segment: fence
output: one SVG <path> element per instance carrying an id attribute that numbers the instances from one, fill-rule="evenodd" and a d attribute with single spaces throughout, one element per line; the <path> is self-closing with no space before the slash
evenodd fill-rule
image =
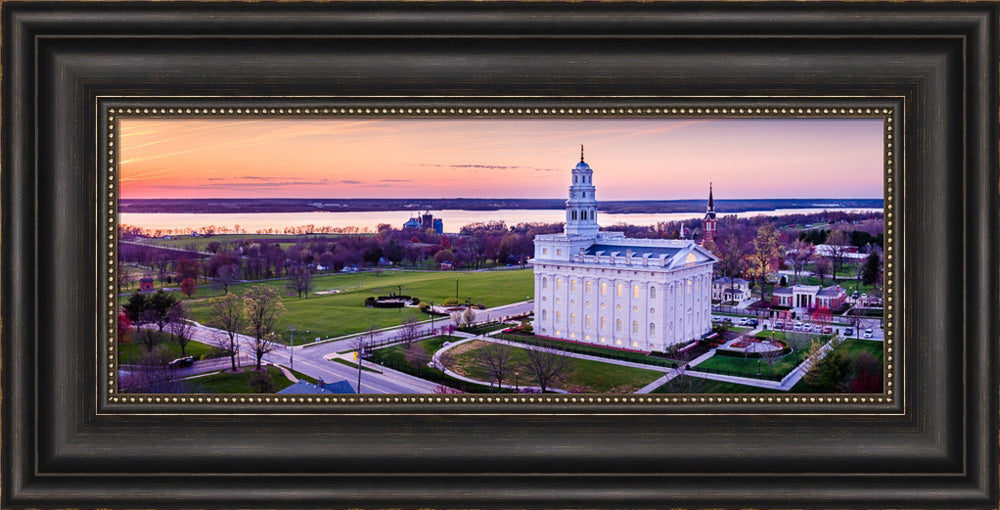
<path id="1" fill-rule="evenodd" d="M 767 380 L 776 382 L 780 382 L 787 374 L 779 375 L 772 375 L 749 373 L 733 370 L 705 368 L 696 366 L 690 368 L 687 370 L 713 374 L 756 379 L 763 380 Z"/>

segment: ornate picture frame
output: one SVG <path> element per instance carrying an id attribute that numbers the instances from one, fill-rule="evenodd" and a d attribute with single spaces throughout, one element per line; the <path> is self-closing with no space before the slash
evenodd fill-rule
<path id="1" fill-rule="evenodd" d="M 394 3 L 368 4 L 64 3 L 3 3 L 2 299 L 3 337 L 3 504 L 9 507 L 511 507 L 997 507 L 997 190 L 997 3 L 735 4 Z M 655 115 L 664 108 L 693 109 L 694 116 L 752 109 L 755 115 L 851 115 L 854 108 L 883 110 L 901 147 L 886 163 L 887 310 L 887 357 L 896 356 L 883 394 L 872 397 L 825 395 L 784 396 L 700 395 L 661 396 L 349 396 L 343 406 L 306 397 L 118 395 L 107 358 L 118 304 L 106 285 L 116 243 L 112 117 L 140 107 L 145 115 L 171 115 L 179 107 L 201 116 L 208 96 L 208 109 L 295 109 L 294 116 L 354 105 L 388 116 L 403 108 L 454 109 L 464 115 L 521 108 L 585 115 L 588 108 L 618 109 L 617 115 Z"/>

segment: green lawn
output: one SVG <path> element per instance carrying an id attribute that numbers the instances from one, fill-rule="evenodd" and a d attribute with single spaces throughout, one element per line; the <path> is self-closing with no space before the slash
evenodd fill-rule
<path id="1" fill-rule="evenodd" d="M 884 346 L 883 342 L 870 340 L 849 338 L 843 341 L 837 348 L 837 350 L 845 350 L 848 354 L 849 359 L 853 360 L 862 352 L 867 352 L 876 358 L 884 367 Z M 807 387 L 805 379 L 798 382 L 794 387 L 789 390 L 789 393 L 833 392 L 835 389 L 819 389 Z"/>
<path id="2" fill-rule="evenodd" d="M 403 294 L 417 297 L 422 301 L 439 303 L 455 295 L 455 286 L 458 279 L 459 295 L 463 301 L 467 298 L 490 307 L 521 301 L 533 295 L 533 275 L 531 269 L 488 272 L 423 272 L 419 273 L 387 271 L 377 276 L 371 273 L 353 273 L 315 276 L 312 292 L 336 289 L 345 291 L 337 294 L 321 295 L 310 294 L 308 298 L 287 295 L 283 280 L 259 284 L 279 287 L 287 310 L 275 328 L 286 344 L 291 339 L 286 326 L 293 323 L 296 327 L 296 344 L 301 344 L 319 337 L 324 339 L 367 331 L 370 327 L 381 328 L 400 324 L 411 314 L 422 321 L 431 317 L 415 308 L 389 309 L 368 308 L 362 305 L 366 297 L 401 291 Z M 200 289 L 193 299 L 182 298 L 190 304 L 194 319 L 203 323 L 209 320 L 209 308 L 207 295 L 218 295 L 222 292 L 212 289 Z M 252 284 L 230 285 L 230 292 L 240 293 Z M 440 325 L 451 324 L 448 318 L 438 318 Z"/>
<path id="3" fill-rule="evenodd" d="M 255 393 L 254 389 L 250 386 L 250 382 L 257 373 L 250 368 L 244 368 L 241 372 L 237 373 L 222 372 L 186 381 L 192 392 L 201 393 Z M 294 384 L 285 377 L 279 368 L 273 367 L 266 367 L 267 372 L 274 384 L 274 393 Z M 315 384 L 316 381 L 297 373 L 297 376 Z"/>
<path id="4" fill-rule="evenodd" d="M 118 351 L 119 355 L 118 362 L 122 364 L 130 364 L 138 362 L 147 351 L 143 344 L 134 341 L 130 343 L 118 343 Z M 204 359 L 220 353 L 209 345 L 194 341 L 190 341 L 185 347 L 185 353 L 188 355 L 194 355 L 198 359 Z M 161 338 L 160 345 L 165 346 L 169 351 L 173 359 L 182 356 L 180 348 L 177 343 L 169 339 L 169 335 L 165 332 Z"/>
<path id="5" fill-rule="evenodd" d="M 783 376 L 789 373 L 800 363 L 805 355 L 804 350 L 796 353 L 790 353 L 777 359 L 770 371 L 765 360 L 757 358 L 747 358 L 721 355 L 717 354 L 702 362 L 691 369 L 710 369 L 731 372 L 727 375 L 754 377 L 759 373 L 766 376 L 770 374 L 777 376 Z"/>
<path id="6" fill-rule="evenodd" d="M 574 387 L 588 393 L 600 393 L 612 391 L 627 392 L 631 393 L 661 377 L 664 373 L 587 360 L 572 358 L 568 367 L 564 381 L 556 386 L 565 389 Z M 456 372 L 478 380 L 489 380 L 489 371 L 482 363 L 479 349 L 487 344 L 482 341 L 470 342 L 469 347 L 461 346 L 457 348 L 462 351 L 451 356 L 451 364 L 449 368 Z M 526 367 L 528 358 L 525 349 L 513 347 L 510 358 L 510 366 L 519 373 L 517 382 L 521 385 L 537 386 L 537 380 Z M 513 375 L 504 384 L 515 383 Z"/>
<path id="7" fill-rule="evenodd" d="M 766 393 L 784 393 L 782 391 L 771 389 L 700 378 L 688 376 L 684 380 L 669 382 L 655 389 L 650 393 L 722 393 L 726 394 L 739 393 L 753 394 Z"/>

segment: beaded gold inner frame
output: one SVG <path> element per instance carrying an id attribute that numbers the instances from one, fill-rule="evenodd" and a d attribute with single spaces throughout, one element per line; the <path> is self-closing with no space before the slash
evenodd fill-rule
<path id="1" fill-rule="evenodd" d="M 428 99 L 384 100 L 293 98 L 245 99 L 235 98 L 98 98 L 98 197 L 104 196 L 97 220 L 108 228 L 98 247 L 98 260 L 103 260 L 98 281 L 106 283 L 100 313 L 108 320 L 100 323 L 98 334 L 97 393 L 103 404 L 155 405 L 157 409 L 170 405 L 231 404 L 242 410 L 249 404 L 341 405 L 384 404 L 469 404 L 522 404 L 528 412 L 531 404 L 773 404 L 779 414 L 784 404 L 853 404 L 877 404 L 882 410 L 902 394 L 897 388 L 903 381 L 899 329 L 904 309 L 897 305 L 896 295 L 901 295 L 896 263 L 903 229 L 896 227 L 898 212 L 894 204 L 899 203 L 904 189 L 896 182 L 904 166 L 896 134 L 903 129 L 902 97 L 857 98 L 676 98 L 635 100 L 545 99 L 477 101 Z M 549 395 L 507 394 L 321 395 L 163 394 L 120 393 L 118 389 L 117 314 L 119 299 L 117 284 L 118 228 L 119 124 L 124 119 L 135 118 L 308 118 L 549 118 L 587 120 L 621 118 L 877 118 L 883 121 L 884 262 L 884 381 L 882 394 L 726 394 L 634 395 L 599 394 Z"/>

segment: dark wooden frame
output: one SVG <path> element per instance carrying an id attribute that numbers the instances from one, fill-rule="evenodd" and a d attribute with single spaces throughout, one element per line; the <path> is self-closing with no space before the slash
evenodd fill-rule
<path id="1" fill-rule="evenodd" d="M 2 231 L 2 501 L 4 507 L 842 507 L 997 508 L 998 318 L 997 3 L 599 3 L 283 4 L 10 2 L 3 4 Z M 903 172 L 896 187 L 899 221 L 895 291 L 901 309 L 893 327 L 903 355 L 897 397 L 884 404 L 833 404 L 820 399 L 783 406 L 715 400 L 663 406 L 632 402 L 507 404 L 369 403 L 331 408 L 246 403 L 238 409 L 209 402 L 190 407 L 106 406 L 96 396 L 96 336 L 104 331 L 99 256 L 97 106 L 98 96 L 325 96 L 356 99 L 433 97 L 473 105 L 513 96 L 550 105 L 573 98 L 633 99 L 708 95 L 753 103 L 778 95 L 808 101 L 834 97 L 901 97 L 904 122 Z"/>

